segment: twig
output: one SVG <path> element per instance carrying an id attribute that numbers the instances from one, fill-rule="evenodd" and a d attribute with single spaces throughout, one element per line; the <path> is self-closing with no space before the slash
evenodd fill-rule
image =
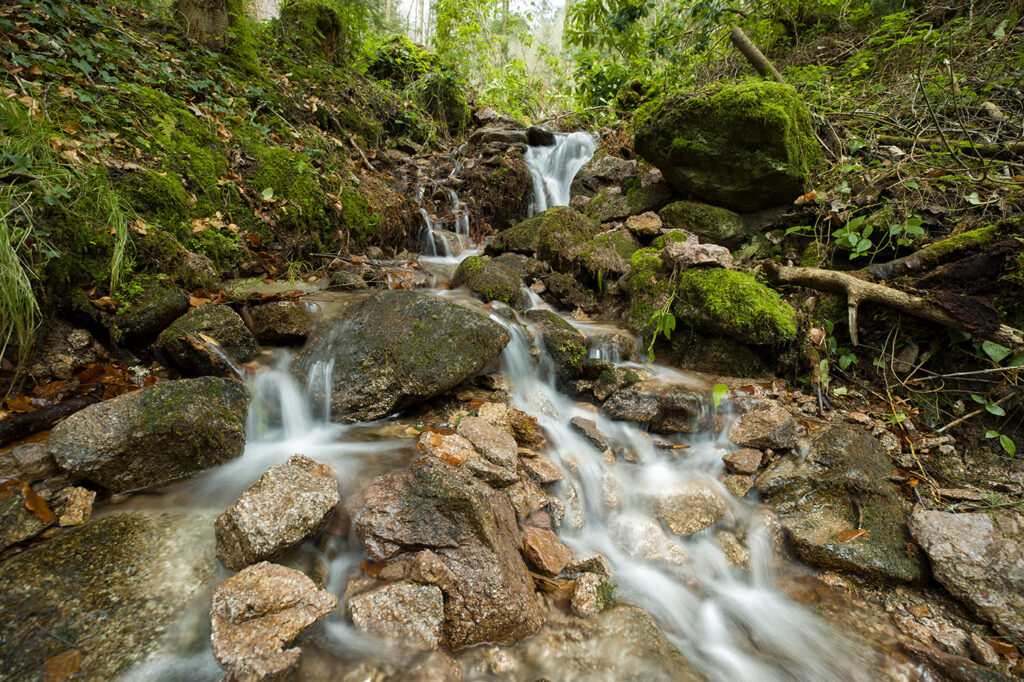
<path id="1" fill-rule="evenodd" d="M 986 406 L 981 408 L 963 416 L 936 430 L 936 433 L 941 433 L 983 412 L 985 412 L 988 406 Z M 1002 398 L 990 404 L 991 405 L 998 405 L 1016 394 L 1016 391 L 1012 391 Z"/>

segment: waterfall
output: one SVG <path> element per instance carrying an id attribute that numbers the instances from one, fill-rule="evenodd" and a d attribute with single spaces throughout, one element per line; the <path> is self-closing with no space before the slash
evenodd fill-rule
<path id="1" fill-rule="evenodd" d="M 556 135 L 556 144 L 549 146 L 531 146 L 524 157 L 533 179 L 533 202 L 530 215 L 542 212 L 553 206 L 564 206 L 569 204 L 571 184 L 577 173 L 593 156 L 597 145 L 593 136 L 582 131 L 564 135 Z"/>

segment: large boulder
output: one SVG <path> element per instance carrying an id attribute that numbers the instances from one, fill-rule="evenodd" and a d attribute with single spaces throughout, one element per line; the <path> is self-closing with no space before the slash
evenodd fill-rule
<path id="1" fill-rule="evenodd" d="M 228 372 L 211 347 L 210 339 L 234 361 L 244 363 L 254 358 L 259 351 L 259 346 L 255 338 L 240 316 L 230 306 L 219 304 L 209 304 L 195 308 L 177 319 L 160 334 L 157 342 L 160 349 L 187 375 L 224 374 Z"/>
<path id="2" fill-rule="evenodd" d="M 635 117 L 635 150 L 663 172 L 664 178 L 677 189 L 692 198 L 745 213 L 789 203 L 804 192 L 811 173 L 822 157 L 808 111 L 794 88 L 780 83 L 752 80 L 738 84 L 718 84 L 709 92 L 671 93 L 643 107 Z"/>
<path id="3" fill-rule="evenodd" d="M 293 372 L 302 379 L 309 377 L 316 364 L 333 361 L 330 390 L 331 418 L 347 422 L 377 419 L 430 398 L 452 388 L 483 369 L 498 355 L 510 339 L 509 332 L 500 324 L 480 314 L 434 296 L 407 290 L 383 291 L 346 310 L 346 317 L 334 320 L 312 339 L 294 361 Z"/>
<path id="4" fill-rule="evenodd" d="M 600 233 L 599 224 L 567 206 L 555 206 L 501 233 L 488 243 L 484 251 L 489 255 L 498 255 L 507 251 L 539 258 L 561 272 L 569 272 L 572 267 L 573 256 L 579 253 L 583 243 Z"/>
<path id="5" fill-rule="evenodd" d="M 993 625 L 999 633 L 1013 640 L 1018 647 L 1024 646 L 1024 525 L 1019 514 L 953 513 L 921 509 L 912 514 L 909 525 L 914 538 L 930 559 L 933 574 L 939 582 Z"/>
<path id="6" fill-rule="evenodd" d="M 456 648 L 482 642 L 510 644 L 535 632 L 544 620 L 534 594 L 533 582 L 519 553 L 520 539 L 515 516 L 507 496 L 474 478 L 471 473 L 429 456 L 416 461 L 409 470 L 380 476 L 362 495 L 353 517 L 353 529 L 370 560 L 387 561 L 409 552 L 415 553 L 414 581 L 438 586 L 444 595 L 443 647 Z"/>
<path id="7" fill-rule="evenodd" d="M 293 455 L 286 464 L 272 467 L 241 495 L 238 501 L 217 518 L 215 526 L 217 541 L 217 556 L 225 566 L 232 570 L 239 570 L 248 565 L 272 558 L 313 536 L 325 527 L 340 500 L 335 472 L 329 465 L 317 462 L 302 455 Z"/>
<path id="8" fill-rule="evenodd" d="M 233 668 L 234 678 L 245 680 L 284 680 L 297 664 L 301 651 L 297 648 L 286 649 L 307 627 L 334 610 L 338 602 L 336 597 L 325 590 L 318 589 L 312 580 L 300 571 L 267 562 L 262 562 L 246 568 L 217 586 L 212 595 L 210 612 L 211 626 L 211 641 L 214 655 L 222 665 Z"/>
<path id="9" fill-rule="evenodd" d="M 460 262 L 453 276 L 452 284 L 456 286 L 465 285 L 475 294 L 487 302 L 498 300 L 512 306 L 519 306 L 522 296 L 522 285 L 519 275 L 511 268 L 495 261 L 477 256 L 469 256 Z"/>
<path id="10" fill-rule="evenodd" d="M 666 229 L 680 230 L 694 234 L 704 243 L 721 245 L 734 250 L 744 243 L 751 234 L 741 216 L 728 209 L 692 201 L 678 201 L 669 204 L 659 211 L 658 215 Z"/>
<path id="11" fill-rule="evenodd" d="M 584 365 L 588 357 L 587 339 L 584 334 L 556 314 L 548 310 L 529 310 L 525 315 L 526 320 L 534 325 L 547 351 L 555 362 L 560 374 L 566 377 L 578 377 L 582 375 Z"/>
<path id="12" fill-rule="evenodd" d="M 835 425 L 823 430 L 815 439 L 806 458 L 795 454 L 779 458 L 757 478 L 756 487 L 768 503 L 774 507 L 796 553 L 806 562 L 816 566 L 850 571 L 871 578 L 899 581 L 916 581 L 922 578 L 922 561 L 911 540 L 906 523 L 908 509 L 897 487 L 890 480 L 892 465 L 882 445 L 862 429 L 849 425 Z"/>
<path id="13" fill-rule="evenodd" d="M 273 344 L 301 344 L 311 334 L 315 321 L 315 311 L 304 303 L 297 301 L 278 301 L 253 307 L 250 311 L 254 335 L 259 342 Z"/>
<path id="14" fill-rule="evenodd" d="M 662 433 L 693 433 L 701 431 L 709 424 L 710 413 L 708 390 L 689 385 L 666 382 L 659 380 L 648 380 L 638 382 L 615 391 L 602 406 L 602 412 L 614 419 L 639 423 L 648 426 L 652 431 Z"/>
<path id="15" fill-rule="evenodd" d="M 0 566 L 0 658 L 5 679 L 29 680 L 44 679 L 44 664 L 58 654 L 77 650 L 82 657 L 75 679 L 111 681 L 158 648 L 169 627 L 181 617 L 182 611 L 216 573 L 209 514 L 139 511 L 109 515 L 58 535 L 49 542 L 1 561 Z"/>
<path id="16" fill-rule="evenodd" d="M 249 397 L 244 385 L 236 380 L 208 377 L 160 383 L 90 406 L 72 415 L 53 428 L 47 447 L 59 465 L 72 474 L 117 492 L 160 485 L 224 463 L 241 455 L 245 445 L 245 428 Z"/>
<path id="17" fill-rule="evenodd" d="M 639 187 L 625 193 L 618 187 L 608 187 L 600 191 L 587 205 L 585 211 L 587 215 L 601 223 L 623 220 L 629 217 L 659 210 L 671 201 L 673 195 L 672 188 L 664 181 Z"/>

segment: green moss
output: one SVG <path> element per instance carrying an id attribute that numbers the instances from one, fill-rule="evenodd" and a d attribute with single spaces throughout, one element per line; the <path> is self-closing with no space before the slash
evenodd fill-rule
<path id="1" fill-rule="evenodd" d="M 659 213 L 665 227 L 689 231 L 697 236 L 704 243 L 720 244 L 732 248 L 739 246 L 749 235 L 745 223 L 739 215 L 728 209 L 692 201 L 678 201 L 665 206 Z"/>
<path id="2" fill-rule="evenodd" d="M 651 244 L 651 247 L 659 252 L 665 247 L 667 240 L 668 242 L 681 243 L 687 241 L 687 236 L 684 232 L 677 230 L 672 230 L 661 235 L 653 240 Z"/>
<path id="3" fill-rule="evenodd" d="M 326 197 L 314 174 L 309 157 L 284 147 L 265 147 L 257 147 L 253 152 L 257 162 L 257 168 L 249 180 L 249 184 L 261 192 L 268 187 L 272 190 L 274 198 L 287 200 L 291 205 L 286 219 L 282 221 L 282 229 L 292 228 L 298 231 L 317 233 L 329 231 L 330 225 L 326 211 Z M 359 210 L 355 201 L 349 200 L 354 212 Z"/>
<path id="4" fill-rule="evenodd" d="M 685 270 L 679 273 L 675 286 L 676 297 L 672 310 L 679 322 L 697 330 L 724 334 L 745 343 L 764 344 L 777 344 L 792 341 L 796 336 L 796 312 L 778 294 L 759 282 L 749 273 L 720 269 L 706 270 Z"/>
<path id="5" fill-rule="evenodd" d="M 284 34 L 304 51 L 311 55 L 319 55 L 336 62 L 346 55 L 341 51 L 345 29 L 345 20 L 337 3 L 326 0 L 290 0 L 281 7 L 280 22 Z"/>
<path id="6" fill-rule="evenodd" d="M 631 256 L 629 285 L 630 289 L 630 319 L 633 327 L 642 334 L 645 345 L 653 331 L 651 318 L 654 312 L 662 308 L 673 287 L 664 264 L 658 255 L 662 247 L 639 249 Z"/>
<path id="7" fill-rule="evenodd" d="M 518 274 L 510 268 L 478 256 L 471 256 L 464 259 L 459 265 L 454 274 L 453 284 L 458 285 L 464 284 L 485 301 L 499 300 L 510 306 L 518 306 L 521 296 L 521 282 Z"/>
<path id="8" fill-rule="evenodd" d="M 190 202 L 178 173 L 144 170 L 127 174 L 118 182 L 118 189 L 128 197 L 133 207 L 138 213 L 149 221 L 158 221 L 165 226 L 187 221 L 190 214 Z"/>

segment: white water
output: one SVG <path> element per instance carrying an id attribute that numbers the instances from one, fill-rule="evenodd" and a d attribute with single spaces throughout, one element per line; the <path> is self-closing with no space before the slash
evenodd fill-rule
<path id="1" fill-rule="evenodd" d="M 578 171 L 593 157 L 597 144 L 593 136 L 588 133 L 580 131 L 565 135 L 556 135 L 554 146 L 530 146 L 525 156 L 525 161 L 533 180 L 533 198 L 530 215 L 542 212 L 553 206 L 567 206 L 570 200 L 570 187 Z"/>

